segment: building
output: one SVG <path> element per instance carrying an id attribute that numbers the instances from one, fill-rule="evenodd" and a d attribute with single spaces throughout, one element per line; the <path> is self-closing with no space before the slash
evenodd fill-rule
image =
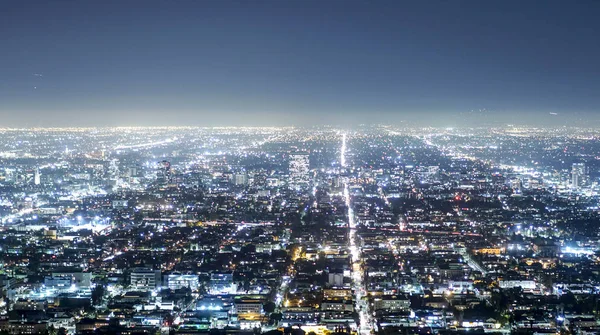
<path id="1" fill-rule="evenodd" d="M 128 207 L 128 200 L 113 200 L 112 203 L 112 207 L 115 209 L 124 209 Z"/>
<path id="2" fill-rule="evenodd" d="M 324 299 L 321 304 L 321 310 L 324 311 L 342 311 L 353 312 L 354 310 L 354 304 L 352 300 L 340 299 Z"/>
<path id="3" fill-rule="evenodd" d="M 344 282 L 344 277 L 343 273 L 329 273 L 328 276 L 328 283 L 336 287 L 340 287 L 343 286 Z"/>
<path id="4" fill-rule="evenodd" d="M 320 314 L 319 310 L 312 306 L 306 307 L 288 307 L 282 309 L 282 325 L 286 326 L 292 324 L 298 324 L 315 323 L 318 321 Z"/>
<path id="5" fill-rule="evenodd" d="M 294 152 L 289 155 L 289 187 L 297 190 L 302 189 L 308 187 L 309 183 L 309 154 L 305 152 Z"/>
<path id="6" fill-rule="evenodd" d="M 536 256 L 540 257 L 544 257 L 551 258 L 556 257 L 560 251 L 560 245 L 554 241 L 550 240 L 542 239 L 536 239 L 533 244 L 533 250 Z"/>
<path id="7" fill-rule="evenodd" d="M 0 318 L 0 332 L 5 332 L 9 334 L 40 334 L 46 332 L 48 325 L 48 318 L 43 310 L 13 310 L 6 315 Z"/>
<path id="8" fill-rule="evenodd" d="M 197 275 L 193 274 L 170 274 L 165 277 L 165 282 L 166 286 L 170 289 L 175 290 L 183 288 L 189 288 L 194 291 L 198 289 L 199 283 L 199 279 Z"/>
<path id="9" fill-rule="evenodd" d="M 157 183 L 162 186 L 169 184 L 172 180 L 171 162 L 164 160 L 158 163 L 157 179 Z"/>
<path id="10" fill-rule="evenodd" d="M 234 294 L 237 290 L 237 285 L 234 284 L 233 279 L 233 274 L 227 273 L 228 274 L 215 273 L 211 275 L 210 284 L 209 288 L 209 292 L 216 295 L 221 294 Z"/>
<path id="11" fill-rule="evenodd" d="M 243 298 L 235 301 L 235 309 L 238 314 L 248 314 L 259 315 L 263 313 L 263 305 L 261 301 L 256 299 L 247 299 Z"/>
<path id="12" fill-rule="evenodd" d="M 399 295 L 383 295 L 383 296 L 375 298 L 373 304 L 375 311 L 383 310 L 388 311 L 402 311 L 410 309 L 410 301 L 407 297 Z"/>
<path id="13" fill-rule="evenodd" d="M 248 175 L 244 173 L 236 173 L 238 174 L 233 174 L 232 179 L 234 185 L 239 186 L 243 186 L 248 185 Z"/>
<path id="14" fill-rule="evenodd" d="M 525 290 L 532 290 L 536 288 L 536 284 L 535 281 L 531 280 L 499 280 L 499 287 L 503 289 L 510 289 L 519 287 Z"/>
<path id="15" fill-rule="evenodd" d="M 572 179 L 571 184 L 572 188 L 576 189 L 587 184 L 588 180 L 588 171 L 586 166 L 585 163 L 574 163 L 573 162 L 571 175 Z"/>
<path id="16" fill-rule="evenodd" d="M 40 185 L 41 181 L 41 176 L 39 168 L 36 168 L 34 175 L 34 184 L 36 185 Z"/>
<path id="17" fill-rule="evenodd" d="M 40 334 L 44 333 L 47 329 L 47 322 L 22 321 L 11 321 L 8 326 L 7 330 L 9 334 Z"/>
<path id="18" fill-rule="evenodd" d="M 130 283 L 131 287 L 137 290 L 152 290 L 159 286 L 161 282 L 161 274 L 160 270 L 154 270 L 150 268 L 133 268 L 130 274 Z"/>
<path id="19" fill-rule="evenodd" d="M 325 299 L 336 298 L 352 299 L 352 290 L 349 288 L 334 288 L 332 289 L 327 289 L 323 290 L 323 295 Z"/>
<path id="20" fill-rule="evenodd" d="M 62 270 L 56 270 L 51 273 L 51 277 L 58 280 L 59 278 L 67 279 L 74 285 L 78 287 L 87 288 L 91 287 L 91 272 L 85 272 L 80 269 L 74 268 L 67 268 Z"/>
<path id="21" fill-rule="evenodd" d="M 72 282 L 72 278 L 70 277 L 58 277 L 46 276 L 44 279 L 44 286 L 49 289 L 60 291 L 67 291 L 71 289 L 73 283 Z"/>

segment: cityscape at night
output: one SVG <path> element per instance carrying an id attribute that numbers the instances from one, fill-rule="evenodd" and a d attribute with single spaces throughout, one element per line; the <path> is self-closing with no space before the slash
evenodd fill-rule
<path id="1" fill-rule="evenodd" d="M 600 13 L 600 0 L 529 0 L 201 0 L 5 1 L 0 1 L 0 335 L 509 335 L 600 335 Z"/>
<path id="2" fill-rule="evenodd" d="M 600 285 L 599 181 L 600 140 L 595 129 L 487 128 L 451 129 L 366 126 L 349 130 L 330 127 L 234 128 L 91 128 L 5 129 L 0 132 L 2 240 L 0 327 L 12 334 L 39 333 L 50 329 L 70 334 L 105 333 L 157 333 L 194 334 L 219 331 L 228 333 L 313 332 L 317 334 L 344 333 L 440 333 L 464 331 L 502 333 L 520 332 L 553 333 L 564 331 L 597 332 Z"/>

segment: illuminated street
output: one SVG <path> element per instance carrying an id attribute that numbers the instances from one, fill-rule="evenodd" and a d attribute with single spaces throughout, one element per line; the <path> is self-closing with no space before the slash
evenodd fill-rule
<path id="1" fill-rule="evenodd" d="M 365 296 L 366 291 L 365 286 L 363 281 L 364 275 L 361 256 L 360 243 L 357 243 L 360 237 L 356 234 L 356 225 L 354 213 L 352 206 L 349 190 L 348 180 L 344 180 L 344 198 L 347 209 L 349 238 L 349 248 L 352 258 L 352 289 L 354 293 L 354 299 L 356 303 L 357 312 L 359 316 L 360 324 L 359 330 L 360 334 L 370 334 L 373 328 L 374 323 L 370 311 L 368 300 Z M 347 144 L 347 136 L 344 132 L 342 139 L 341 154 L 341 166 L 346 169 L 347 162 L 346 158 Z"/>

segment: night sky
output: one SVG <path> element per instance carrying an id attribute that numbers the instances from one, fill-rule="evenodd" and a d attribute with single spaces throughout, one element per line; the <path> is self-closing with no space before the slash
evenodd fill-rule
<path id="1" fill-rule="evenodd" d="M 369 1 L 331 0 L 309 1 L 100 1 L 5 1 L 0 4 L 0 126 L 229 125 L 288 125 L 380 123 L 459 126 L 463 124 L 522 123 L 557 124 L 583 122 L 591 124 L 600 118 L 600 40 L 600 1 Z"/>

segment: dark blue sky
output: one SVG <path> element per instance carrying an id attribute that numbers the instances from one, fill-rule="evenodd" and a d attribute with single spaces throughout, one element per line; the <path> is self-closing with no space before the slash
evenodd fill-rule
<path id="1" fill-rule="evenodd" d="M 348 0 L 292 1 L 5 1 L 0 11 L 0 126 L 121 125 L 257 125 L 378 122 L 395 123 L 404 120 L 435 125 L 521 120 L 544 123 L 578 119 L 600 120 L 600 78 L 600 1 L 352 1 Z M 471 113 L 482 108 L 487 113 Z"/>

